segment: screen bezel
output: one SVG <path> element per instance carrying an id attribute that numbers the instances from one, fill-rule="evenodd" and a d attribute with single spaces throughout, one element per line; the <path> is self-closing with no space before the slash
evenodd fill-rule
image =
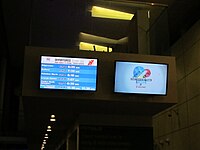
<path id="1" fill-rule="evenodd" d="M 65 92 L 63 91 L 74 92 L 89 92 L 94 93 L 92 92 L 97 92 L 98 84 L 98 77 L 99 63 L 99 59 L 95 57 L 89 57 L 85 56 L 81 57 L 77 56 L 67 56 L 63 55 L 65 56 L 61 55 L 63 56 L 59 55 L 40 55 L 39 66 L 39 90 L 52 91 L 61 91 Z M 41 68 L 42 60 L 42 56 L 49 57 L 55 57 L 70 58 L 85 59 L 95 59 L 97 60 L 97 64 L 96 77 L 96 85 L 95 90 L 86 90 L 70 89 L 58 89 L 54 88 L 56 89 L 48 88 L 42 88 L 40 87 L 41 81 Z"/>
<path id="2" fill-rule="evenodd" d="M 126 60 L 115 60 L 114 65 L 114 72 L 113 85 L 114 83 L 113 89 L 113 93 L 120 94 L 124 94 L 129 95 L 127 94 L 134 95 L 142 95 L 157 96 L 167 96 L 168 90 L 168 85 L 169 69 L 169 64 L 160 62 L 143 61 L 138 61 Z M 146 93 L 132 92 L 133 93 L 127 92 L 121 92 L 115 91 L 116 81 L 116 66 L 117 62 L 122 62 L 135 63 L 139 63 L 143 64 L 141 63 L 160 65 L 166 65 L 167 68 L 166 73 L 167 73 L 166 76 L 166 89 L 164 94 L 154 93 L 149 93 L 151 92 Z"/>

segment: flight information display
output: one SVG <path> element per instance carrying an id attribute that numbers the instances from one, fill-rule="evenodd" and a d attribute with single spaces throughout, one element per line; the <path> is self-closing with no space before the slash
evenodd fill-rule
<path id="1" fill-rule="evenodd" d="M 43 89 L 54 89 L 73 90 L 94 91 L 96 91 L 97 83 L 97 59 L 95 58 L 85 58 L 65 57 L 44 56 L 41 56 L 40 81 L 40 88 Z"/>

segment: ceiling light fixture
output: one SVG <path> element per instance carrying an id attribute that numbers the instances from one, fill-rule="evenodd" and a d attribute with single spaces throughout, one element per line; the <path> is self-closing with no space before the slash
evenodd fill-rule
<path id="1" fill-rule="evenodd" d="M 48 133 L 49 132 L 53 131 L 51 129 L 47 129 Z"/>
<path id="2" fill-rule="evenodd" d="M 79 41 L 85 42 L 94 43 L 98 41 L 98 43 L 111 44 L 112 45 L 113 44 L 117 44 L 117 41 L 119 40 L 108 38 L 109 37 L 104 37 L 95 35 L 82 32 L 80 32 L 79 37 Z"/>
<path id="3" fill-rule="evenodd" d="M 110 19 L 114 19 L 127 20 L 131 20 L 133 18 L 134 14 L 124 12 L 110 9 L 105 8 L 96 6 L 93 6 L 92 9 L 92 17 L 106 18 Z"/>
<path id="4" fill-rule="evenodd" d="M 51 128 L 51 126 L 48 126 L 47 129 L 47 131 L 52 131 Z"/>
<path id="5" fill-rule="evenodd" d="M 45 134 L 45 137 L 43 138 L 48 139 L 48 134 Z"/>
<path id="6" fill-rule="evenodd" d="M 55 118 L 55 115 L 51 115 L 51 118 Z"/>
<path id="7" fill-rule="evenodd" d="M 41 147 L 44 148 L 44 144 L 43 143 Z"/>
<path id="8" fill-rule="evenodd" d="M 79 49 L 82 50 L 94 51 L 105 52 L 112 52 L 112 48 L 104 46 L 93 44 L 84 42 L 80 42 L 79 45 Z"/>
<path id="9" fill-rule="evenodd" d="M 148 10 L 147 13 L 147 18 L 150 19 L 151 17 L 150 10 Z"/>
<path id="10" fill-rule="evenodd" d="M 50 121 L 52 122 L 56 121 L 55 116 L 56 115 L 51 115 Z"/>
<path id="11" fill-rule="evenodd" d="M 50 121 L 53 122 L 57 120 L 55 118 L 51 118 Z"/>

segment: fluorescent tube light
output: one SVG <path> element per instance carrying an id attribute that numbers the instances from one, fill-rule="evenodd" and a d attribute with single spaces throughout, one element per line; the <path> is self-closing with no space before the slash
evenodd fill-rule
<path id="1" fill-rule="evenodd" d="M 79 45 L 79 49 L 82 50 L 99 51 L 102 52 L 112 52 L 112 48 L 104 46 L 93 44 L 84 42 L 80 42 Z"/>
<path id="2" fill-rule="evenodd" d="M 93 6 L 92 9 L 92 17 L 106 18 L 113 19 L 127 20 L 131 20 L 134 15 L 134 14 L 124 12 L 110 9 L 105 8 L 96 6 Z"/>

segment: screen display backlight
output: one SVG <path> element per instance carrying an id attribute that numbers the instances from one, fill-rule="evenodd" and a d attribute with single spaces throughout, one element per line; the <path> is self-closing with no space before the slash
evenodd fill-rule
<path id="1" fill-rule="evenodd" d="M 73 90 L 92 91 L 96 91 L 97 83 L 97 59 L 91 58 L 85 58 L 65 57 L 44 56 L 41 56 L 40 80 L 40 88 L 43 89 L 54 89 Z"/>
<path id="2" fill-rule="evenodd" d="M 115 79 L 114 92 L 121 93 L 126 93 L 145 94 L 166 95 L 167 93 L 167 83 L 168 65 L 166 64 L 151 63 L 137 62 L 117 61 L 115 63 Z"/>

